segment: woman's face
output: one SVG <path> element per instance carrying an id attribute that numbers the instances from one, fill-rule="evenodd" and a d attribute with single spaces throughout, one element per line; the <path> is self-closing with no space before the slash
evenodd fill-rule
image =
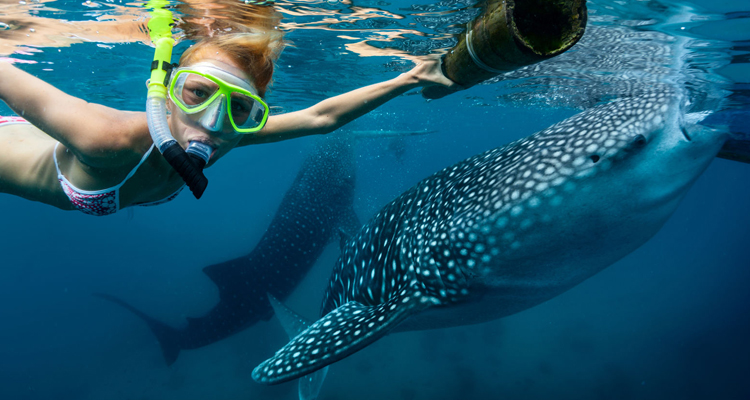
<path id="1" fill-rule="evenodd" d="M 186 114 L 170 100 L 168 105 L 171 112 L 171 117 L 169 122 L 171 131 L 173 136 L 183 148 L 187 148 L 189 142 L 194 141 L 200 142 L 210 145 L 214 151 L 209 161 L 210 165 L 227 153 L 239 143 L 243 135 L 235 132 L 227 114 L 221 115 L 220 127 L 215 130 L 210 130 L 200 123 L 195 114 Z M 190 64 L 193 65 L 199 63 L 203 64 L 208 63 L 221 70 L 245 81 L 254 89 L 255 87 L 250 77 L 238 67 L 234 61 L 220 51 L 212 50 L 209 57 L 205 57 Z"/>

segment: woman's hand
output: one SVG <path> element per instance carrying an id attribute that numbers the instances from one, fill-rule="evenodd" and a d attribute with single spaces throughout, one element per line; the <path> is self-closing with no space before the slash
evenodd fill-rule
<path id="1" fill-rule="evenodd" d="M 449 88 L 455 88 L 455 90 L 460 90 L 460 86 L 443 75 L 441 64 L 442 60 L 440 56 L 432 55 L 420 62 L 411 70 L 406 74 L 411 74 L 424 87 L 437 86 L 441 86 Z"/>
<path id="2" fill-rule="evenodd" d="M 460 85 L 452 81 L 443 74 L 442 69 L 442 57 L 437 55 L 432 55 L 420 62 L 411 70 L 406 73 L 418 82 L 424 88 L 422 92 L 423 97 L 430 99 L 436 99 L 463 89 Z"/>

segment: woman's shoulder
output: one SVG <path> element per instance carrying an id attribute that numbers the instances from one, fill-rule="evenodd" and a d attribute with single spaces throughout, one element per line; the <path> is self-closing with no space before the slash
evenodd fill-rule
<path id="1" fill-rule="evenodd" d="M 111 113 L 104 124 L 99 125 L 98 132 L 90 135 L 91 140 L 80 147 L 78 156 L 81 161 L 92 166 L 111 166 L 122 163 L 127 165 L 133 159 L 139 158 L 153 143 L 149 132 L 146 114 L 142 112 L 119 111 Z"/>

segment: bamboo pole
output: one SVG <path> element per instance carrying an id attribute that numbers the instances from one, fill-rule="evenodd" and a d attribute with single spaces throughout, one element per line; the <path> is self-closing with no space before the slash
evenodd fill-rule
<path id="1" fill-rule="evenodd" d="M 443 56 L 442 68 L 445 75 L 464 89 L 503 73 L 553 57 L 570 49 L 584 34 L 587 18 L 587 10 L 585 0 L 489 0 L 484 7 L 484 11 L 467 25 L 467 31 L 460 36 L 458 44 Z M 423 89 L 423 96 L 432 99 L 440 98 L 455 91 L 444 87 L 434 86 Z"/>

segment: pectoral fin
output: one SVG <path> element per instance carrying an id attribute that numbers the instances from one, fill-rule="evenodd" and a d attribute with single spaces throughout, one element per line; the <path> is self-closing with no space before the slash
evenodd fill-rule
<path id="1" fill-rule="evenodd" d="M 272 357 L 261 364 L 253 371 L 253 378 L 260 383 L 273 384 L 284 382 L 302 377 L 350 355 L 369 345 L 384 336 L 397 325 L 409 316 L 434 304 L 434 299 L 417 290 L 405 289 L 385 303 L 369 306 L 353 301 L 347 303 L 330 312 L 293 339 Z"/>

